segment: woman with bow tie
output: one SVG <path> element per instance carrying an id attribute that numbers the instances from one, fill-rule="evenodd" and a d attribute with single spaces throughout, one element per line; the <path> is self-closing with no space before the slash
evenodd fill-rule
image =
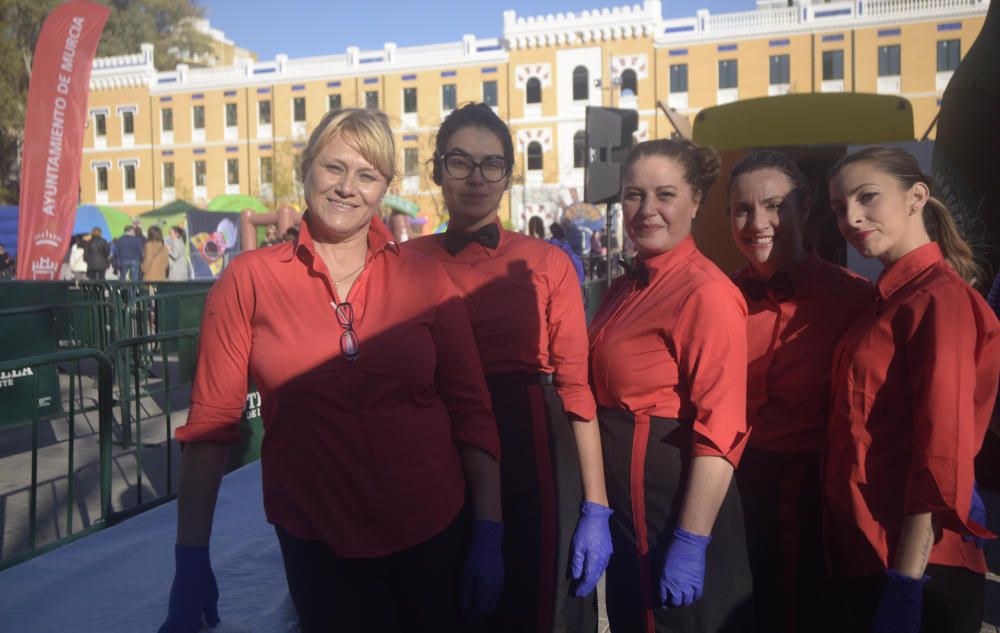
<path id="1" fill-rule="evenodd" d="M 437 136 L 432 178 L 439 184 L 450 216 L 448 231 L 407 242 L 403 248 L 413 248 L 439 259 L 457 285 L 468 307 L 500 434 L 505 586 L 498 609 L 474 630 L 508 633 L 595 632 L 597 627 L 596 587 L 612 551 L 599 434 L 587 371 L 587 338 L 583 305 L 576 272 L 568 256 L 554 245 L 503 229 L 497 217 L 501 199 L 509 186 L 514 154 L 512 138 L 506 125 L 486 104 L 469 104 L 453 112 L 443 123 Z"/>
<path id="2" fill-rule="evenodd" d="M 830 611 L 831 586 L 825 566 L 821 524 L 820 454 L 826 430 L 830 406 L 830 374 L 834 348 L 842 334 L 864 308 L 874 300 L 875 290 L 869 282 L 823 259 L 803 242 L 803 226 L 812 209 L 807 179 L 788 156 L 774 151 L 757 151 L 742 159 L 731 172 L 729 184 L 729 218 L 734 241 L 749 264 L 732 276 L 746 299 L 748 310 L 748 444 L 736 476 L 741 491 L 754 586 L 754 600 L 759 632 L 835 631 L 835 619 L 816 616 Z"/>
<path id="3" fill-rule="evenodd" d="M 607 574 L 607 609 L 612 632 L 701 633 L 753 631 L 750 576 L 739 496 L 732 478 L 746 436 L 746 305 L 735 285 L 698 250 L 691 235 L 692 223 L 720 169 L 718 153 L 684 140 L 657 140 L 640 143 L 631 150 L 623 168 L 622 202 L 624 226 L 639 255 L 635 271 L 613 283 L 590 328 L 592 380 L 597 401 L 607 489 L 612 509 L 613 554 Z"/>

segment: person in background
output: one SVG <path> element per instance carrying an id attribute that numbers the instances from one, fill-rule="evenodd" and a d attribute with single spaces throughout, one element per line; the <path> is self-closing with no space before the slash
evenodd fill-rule
<path id="1" fill-rule="evenodd" d="M 625 230 L 637 249 L 638 261 L 613 282 L 590 326 L 590 372 L 597 401 L 608 495 L 611 505 L 614 548 L 606 580 L 607 611 L 612 631 L 654 633 L 730 633 L 754 631 L 752 585 L 740 499 L 732 476 L 746 440 L 746 388 L 747 372 L 746 305 L 741 294 L 726 275 L 698 251 L 690 231 L 721 165 L 716 151 L 684 140 L 653 140 L 634 145 L 623 165 L 621 199 Z"/>
<path id="2" fill-rule="evenodd" d="M 109 244 L 102 236 L 102 230 L 98 227 L 94 227 L 91 232 L 84 246 L 87 269 L 87 278 L 91 280 L 104 280 L 110 261 L 111 250 Z"/>
<path id="3" fill-rule="evenodd" d="M 74 280 L 82 280 L 87 278 L 87 266 L 84 247 L 85 244 L 83 235 L 76 235 L 73 239 L 70 251 L 69 268 Z"/>
<path id="4" fill-rule="evenodd" d="M 829 178 L 830 203 L 842 235 L 862 256 L 879 260 L 885 266 L 876 283 L 878 300 L 849 327 L 835 351 L 832 377 L 833 397 L 824 458 L 824 523 L 834 580 L 842 593 L 853 621 L 840 629 L 868 633 L 979 633 L 983 615 L 985 563 L 980 539 L 993 536 L 983 527 L 982 505 L 974 488 L 974 460 L 987 430 L 1000 377 L 1000 322 L 973 286 L 982 275 L 947 208 L 931 195 L 930 182 L 913 156 L 896 147 L 872 147 L 844 157 L 832 168 Z"/>
<path id="5" fill-rule="evenodd" d="M 164 242 L 162 231 L 159 227 L 154 226 L 149 229 L 148 238 L 144 247 L 141 269 L 143 281 L 166 281 L 169 262 L 168 249 Z"/>
<path id="6" fill-rule="evenodd" d="M 816 615 L 833 612 L 835 606 L 825 561 L 821 516 L 820 457 L 830 411 L 830 371 L 834 348 L 849 324 L 875 300 L 875 288 L 866 280 L 821 258 L 804 240 L 803 229 L 813 207 L 808 180 L 790 158 L 776 151 L 757 151 L 743 158 L 730 172 L 728 213 L 733 240 L 748 264 L 732 276 L 748 305 L 748 445 L 735 474 L 742 498 L 753 581 L 757 628 L 760 633 L 794 633 L 798 631 L 837 632 L 835 619 Z"/>
<path id="7" fill-rule="evenodd" d="M 249 376 L 260 390 L 265 433 L 261 455 L 265 511 L 276 530 L 290 593 L 303 633 L 417 632 L 446 633 L 457 630 L 460 600 L 474 617 L 494 608 L 503 580 L 497 431 L 466 310 L 444 268 L 431 258 L 398 246 L 376 213 L 396 170 L 393 134 L 386 116 L 374 110 L 346 109 L 327 112 L 312 133 L 301 157 L 307 209 L 296 241 L 243 253 L 226 267 L 207 297 L 188 421 L 175 434 L 185 445 L 180 475 L 175 578 L 163 633 L 199 631 L 203 616 L 211 627 L 218 623 L 217 589 L 207 553 L 212 517 L 229 444 L 237 443 Z M 465 539 L 471 518 L 471 542 Z M 464 513 L 467 491 L 471 507 Z"/>
<path id="8" fill-rule="evenodd" d="M 16 262 L 5 249 L 1 243 L 0 245 L 0 279 L 12 279 L 14 276 L 16 268 Z"/>
<path id="9" fill-rule="evenodd" d="M 503 228 L 498 217 L 501 200 L 510 183 L 514 154 L 510 130 L 488 105 L 471 103 L 450 113 L 436 136 L 432 177 L 441 188 L 450 218 L 447 232 L 412 240 L 404 246 L 438 259 L 459 288 L 471 316 L 474 334 L 487 380 L 500 437 L 506 581 L 498 611 L 474 630 L 494 633 L 557 632 L 594 633 L 597 628 L 596 586 L 606 566 L 611 546 L 599 433 L 594 418 L 594 400 L 588 384 L 586 331 L 582 295 L 570 260 L 558 247 Z"/>
<path id="10" fill-rule="evenodd" d="M 529 219 L 528 226 L 528 235 L 534 238 L 544 240 L 546 236 L 546 233 L 544 223 L 541 217 L 537 216 L 533 216 Z"/>
<path id="11" fill-rule="evenodd" d="M 166 241 L 169 256 L 167 275 L 168 281 L 188 281 L 192 276 L 192 267 L 184 229 L 178 226 L 172 226 L 169 231 L 169 236 Z"/>
<path id="12" fill-rule="evenodd" d="M 566 253 L 570 257 L 577 275 L 580 284 L 583 284 L 585 276 L 582 262 L 573 250 L 566 240 L 565 230 L 560 223 L 552 223 L 549 228 L 552 237 L 547 241 L 558 247 Z"/>
<path id="13" fill-rule="evenodd" d="M 259 247 L 262 248 L 282 243 L 282 241 L 279 237 L 277 224 L 269 224 L 265 229 L 265 239 L 260 243 Z"/>
<path id="14" fill-rule="evenodd" d="M 389 227 L 397 243 L 402 243 L 410 239 L 410 216 L 403 212 L 394 209 L 389 218 Z"/>
<path id="15" fill-rule="evenodd" d="M 299 229 L 295 227 L 289 227 L 286 231 L 282 238 L 283 242 L 295 241 L 298 237 L 299 233 Z"/>
<path id="16" fill-rule="evenodd" d="M 120 280 L 136 282 L 140 280 L 140 268 L 143 257 L 143 244 L 141 239 L 135 235 L 135 226 L 126 226 L 122 235 L 114 243 L 112 252 Z"/>

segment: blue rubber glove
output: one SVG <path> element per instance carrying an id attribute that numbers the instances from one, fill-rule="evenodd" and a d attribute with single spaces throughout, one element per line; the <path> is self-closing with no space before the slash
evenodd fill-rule
<path id="1" fill-rule="evenodd" d="M 974 482 L 968 518 L 985 528 L 987 520 L 986 508 L 978 490 L 978 484 Z M 973 541 L 978 549 L 983 549 L 986 539 L 972 535 L 963 535 L 963 541 L 969 542 Z"/>
<path id="2" fill-rule="evenodd" d="M 581 514 L 572 540 L 571 553 L 571 575 L 578 583 L 575 592 L 576 597 L 584 597 L 594 591 L 608 563 L 613 550 L 608 520 L 614 512 L 606 506 L 585 500 L 581 506 Z"/>
<path id="3" fill-rule="evenodd" d="M 473 528 L 473 536 L 463 569 L 462 608 L 468 618 L 473 621 L 480 620 L 495 609 L 501 597 L 504 581 L 504 567 L 502 549 L 503 524 L 495 521 L 485 520 L 475 520 Z"/>
<path id="4" fill-rule="evenodd" d="M 705 571 L 705 552 L 712 537 L 697 535 L 678 527 L 673 530 L 673 538 L 666 551 L 660 583 L 660 599 L 663 606 L 681 607 L 691 605 L 702 596 Z"/>
<path id="5" fill-rule="evenodd" d="M 218 592 L 215 577 L 210 564 L 208 546 L 195 547 L 176 544 L 175 549 L 175 575 L 171 589 L 167 621 L 159 628 L 159 633 L 195 633 L 202 629 L 202 615 L 209 627 L 215 627 L 220 621 L 217 610 Z"/>
<path id="6" fill-rule="evenodd" d="M 914 579 L 890 569 L 885 572 L 888 578 L 873 620 L 872 629 L 873 633 L 919 633 L 922 621 L 922 608 L 923 584 L 930 578 L 926 575 L 921 579 Z"/>

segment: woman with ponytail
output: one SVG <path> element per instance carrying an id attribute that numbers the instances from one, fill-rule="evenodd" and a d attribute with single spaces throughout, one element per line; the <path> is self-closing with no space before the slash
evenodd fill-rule
<path id="1" fill-rule="evenodd" d="M 990 417 L 1000 374 L 1000 323 L 972 285 L 983 278 L 945 206 L 931 196 L 930 181 L 910 154 L 894 147 L 874 147 L 845 157 L 831 170 L 829 186 L 832 208 L 843 236 L 865 257 L 878 258 L 885 267 L 876 284 L 878 299 L 846 332 L 834 353 L 832 413 L 827 435 L 824 480 L 826 530 L 832 571 L 853 620 L 845 631 L 978 633 L 983 615 L 985 564 L 980 539 L 990 537 L 975 509 L 979 497 L 974 493 L 973 459 L 980 448 Z"/>

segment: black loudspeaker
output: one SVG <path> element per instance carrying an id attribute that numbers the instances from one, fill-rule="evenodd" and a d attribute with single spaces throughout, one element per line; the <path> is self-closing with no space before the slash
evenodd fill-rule
<path id="1" fill-rule="evenodd" d="M 586 114 L 587 160 L 585 170 L 585 186 L 584 199 L 586 203 L 597 204 L 611 202 L 618 198 L 620 187 L 621 167 L 625 160 L 632 145 L 633 134 L 638 128 L 638 114 L 636 110 L 596 107 L 587 106 Z"/>

